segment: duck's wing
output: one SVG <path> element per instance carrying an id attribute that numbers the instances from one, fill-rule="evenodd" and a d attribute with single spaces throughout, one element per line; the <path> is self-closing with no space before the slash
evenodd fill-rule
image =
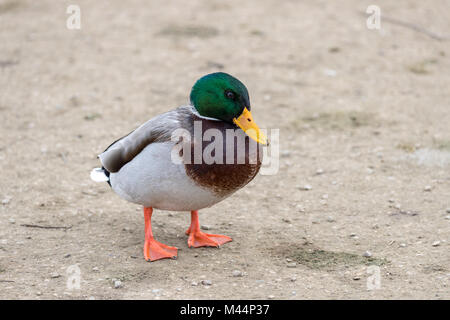
<path id="1" fill-rule="evenodd" d="M 161 142 L 167 142 L 171 140 L 171 136 L 173 131 L 179 128 L 185 128 L 189 126 L 192 115 L 192 106 L 184 106 L 158 116 L 149 120 L 127 135 L 116 141 L 107 148 L 103 153 L 98 156 L 104 168 L 109 172 L 118 172 L 124 165 L 130 161 L 137 155 L 147 146 L 152 143 Z"/>

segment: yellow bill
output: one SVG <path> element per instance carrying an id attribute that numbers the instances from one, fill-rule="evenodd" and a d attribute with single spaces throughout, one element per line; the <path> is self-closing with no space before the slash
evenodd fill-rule
<path id="1" fill-rule="evenodd" d="M 251 113 L 247 108 L 245 108 L 241 115 L 237 118 L 233 118 L 233 122 L 240 128 L 252 139 L 259 143 L 264 144 L 262 145 L 267 145 L 267 137 L 263 134 L 259 128 L 253 120 Z"/>

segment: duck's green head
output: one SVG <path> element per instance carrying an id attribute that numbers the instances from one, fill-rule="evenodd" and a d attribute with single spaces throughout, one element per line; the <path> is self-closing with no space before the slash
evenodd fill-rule
<path id="1" fill-rule="evenodd" d="M 234 124 L 241 128 L 250 137 L 256 141 L 263 144 L 267 144 L 267 140 L 253 120 L 250 111 L 251 108 L 247 89 L 243 83 L 234 77 L 225 73 L 219 72 L 206 75 L 198 80 L 193 87 L 190 94 L 190 99 L 191 103 L 196 109 L 200 115 L 207 117 L 219 119 L 226 122 Z"/>

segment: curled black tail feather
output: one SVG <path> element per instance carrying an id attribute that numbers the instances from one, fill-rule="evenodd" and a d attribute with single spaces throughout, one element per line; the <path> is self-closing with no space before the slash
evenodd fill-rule
<path id="1" fill-rule="evenodd" d="M 110 186 L 111 188 L 110 178 L 109 180 L 110 176 L 110 173 L 107 169 L 102 166 L 102 169 L 107 177 L 108 177 L 108 181 L 107 182 Z"/>

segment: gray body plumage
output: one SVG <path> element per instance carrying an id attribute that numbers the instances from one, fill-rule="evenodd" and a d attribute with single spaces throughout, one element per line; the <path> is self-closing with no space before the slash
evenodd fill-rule
<path id="1" fill-rule="evenodd" d="M 197 210 L 211 206 L 225 198 L 216 194 L 212 191 L 198 185 L 187 176 L 185 165 L 181 163 L 174 163 L 171 158 L 171 151 L 176 143 L 170 140 L 173 131 L 180 128 L 190 128 L 192 124 L 192 116 L 197 113 L 192 106 L 183 106 L 151 119 L 126 136 L 112 144 L 106 151 L 99 155 L 100 160 L 104 168 L 110 172 L 109 181 L 112 188 L 118 195 L 128 201 L 148 207 L 165 210 L 182 211 Z M 93 177 L 94 169 L 90 176 Z"/>
<path id="2" fill-rule="evenodd" d="M 199 120 L 215 127 L 223 127 L 223 123 L 219 120 L 200 116 L 193 106 L 183 106 L 151 119 L 126 136 L 118 140 L 105 150 L 99 157 L 104 168 L 109 174 L 109 180 L 98 167 L 91 172 L 91 178 L 96 181 L 109 181 L 112 188 L 117 194 L 128 201 L 148 207 L 165 210 L 182 211 L 188 211 L 197 210 L 214 205 L 226 198 L 252 180 L 259 170 L 260 164 L 223 167 L 223 171 L 215 165 L 203 165 L 187 167 L 184 162 L 173 162 L 172 153 L 178 141 L 172 141 L 172 133 L 178 129 L 184 129 L 192 135 L 194 130 L 194 121 Z M 235 132 L 237 139 L 249 140 L 245 133 L 236 127 Z M 257 149 L 255 149 L 246 156 L 256 158 Z M 225 176 L 217 177 L 218 173 L 225 173 Z"/>

